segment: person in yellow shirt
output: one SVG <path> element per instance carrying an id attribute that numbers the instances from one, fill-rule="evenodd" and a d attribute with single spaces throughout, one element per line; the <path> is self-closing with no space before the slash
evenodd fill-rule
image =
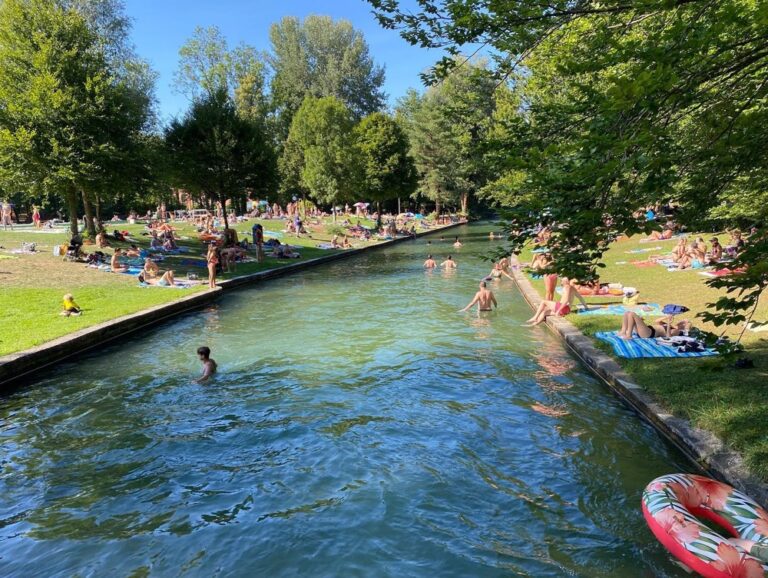
<path id="1" fill-rule="evenodd" d="M 63 298 L 64 309 L 61 314 L 65 316 L 80 315 L 82 311 L 80 307 L 75 303 L 74 298 L 72 294 L 66 294 Z"/>

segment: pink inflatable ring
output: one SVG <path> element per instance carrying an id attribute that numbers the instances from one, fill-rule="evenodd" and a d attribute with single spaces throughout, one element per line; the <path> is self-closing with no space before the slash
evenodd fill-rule
<path id="1" fill-rule="evenodd" d="M 728 485 L 703 476 L 684 474 L 674 474 L 657 478 L 645 488 L 642 498 L 642 510 L 647 523 L 658 540 L 677 558 L 684 564 L 706 578 L 768 578 L 768 566 L 739 546 L 732 543 L 703 524 L 700 519 L 714 522 L 729 532 L 732 537 L 759 543 L 749 547 L 753 553 L 764 546 L 768 549 L 768 513 L 749 497 Z"/>

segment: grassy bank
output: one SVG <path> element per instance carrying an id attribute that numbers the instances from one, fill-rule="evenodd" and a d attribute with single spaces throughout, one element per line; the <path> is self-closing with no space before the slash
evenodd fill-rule
<path id="1" fill-rule="evenodd" d="M 679 359 L 675 358 L 630 360 L 617 357 L 620 365 L 639 383 L 655 396 L 658 401 L 670 411 L 689 420 L 696 426 L 713 432 L 743 455 L 750 469 L 763 480 L 768 480 L 768 385 L 768 333 L 755 333 L 746 331 L 743 341 L 747 355 L 754 360 L 755 369 L 734 369 L 732 359 L 720 358 Z M 670 303 L 683 304 L 692 310 L 685 316 L 704 330 L 719 331 L 694 317 L 720 294 L 705 284 L 707 278 L 694 271 L 669 272 L 662 266 L 637 267 L 631 261 L 644 261 L 651 255 L 662 255 L 672 251 L 675 241 L 640 243 L 640 236 L 614 243 L 604 257 L 605 269 L 601 271 L 602 282 L 617 282 L 640 289 L 641 302 L 665 304 Z M 613 331 L 620 328 L 621 318 L 617 316 L 596 316 L 572 314 L 567 318 L 588 336 L 600 331 Z M 768 299 L 764 299 L 759 308 L 757 319 L 768 319 Z M 596 346 L 612 355 L 611 347 L 599 340 L 595 340 Z M 533 254 L 526 250 L 520 257 L 521 263 L 529 263 Z M 543 281 L 533 278 L 532 284 L 543 294 Z M 587 298 L 588 302 L 606 304 L 605 299 Z M 741 329 L 731 329 L 728 334 L 735 337 Z M 630 251 L 654 249 L 640 254 Z"/>
<path id="2" fill-rule="evenodd" d="M 3 330 L 0 334 L 0 355 L 17 352 L 84 328 L 150 307 L 173 301 L 197 291 L 206 291 L 205 283 L 186 289 L 139 286 L 136 277 L 123 274 L 102 272 L 79 263 L 67 262 L 53 255 L 53 246 L 67 242 L 67 232 L 37 232 L 28 227 L 17 227 L 14 231 L 0 231 L 0 306 L 4 313 Z M 268 257 L 262 263 L 250 262 L 238 264 L 235 272 L 223 274 L 220 280 L 283 266 L 339 251 L 319 249 L 316 245 L 329 241 L 332 235 L 327 233 L 325 224 L 310 228 L 311 238 L 288 235 L 281 232 L 285 221 L 262 220 L 266 238 L 274 236 L 284 243 L 300 247 L 301 259 L 284 260 Z M 172 223 L 181 239 L 177 244 L 188 252 L 178 255 L 169 255 L 159 264 L 161 272 L 173 268 L 177 279 L 186 279 L 189 272 L 195 274 L 202 280 L 208 279 L 204 256 L 206 248 L 194 228 L 184 223 Z M 148 247 L 150 239 L 143 225 L 129 225 L 125 223 L 106 223 L 110 232 L 115 229 L 129 231 L 140 247 Z M 63 317 L 59 315 L 64 293 L 72 293 L 84 312 L 80 317 Z M 37 252 L 33 254 L 19 254 L 13 252 L 29 241 L 36 244 Z M 250 232 L 253 221 L 234 225 L 240 236 Z M 111 247 L 104 251 L 111 255 L 115 247 L 127 248 L 130 244 L 110 240 Z M 354 241 L 353 247 L 368 246 L 376 242 Z M 87 245 L 84 250 L 91 252 L 97 249 Z"/>

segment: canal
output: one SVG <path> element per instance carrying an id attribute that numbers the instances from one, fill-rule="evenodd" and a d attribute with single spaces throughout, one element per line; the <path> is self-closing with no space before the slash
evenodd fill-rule
<path id="1" fill-rule="evenodd" d="M 684 577 L 645 526 L 640 510 L 641 489 L 657 475 L 691 469 L 686 460 L 593 379 L 546 329 L 521 327 L 531 312 L 509 279 L 491 284 L 501 307 L 493 313 L 460 313 L 492 266 L 480 258 L 493 247 L 488 226 L 474 225 L 372 252 L 224 296 L 216 305 L 127 338 L 48 373 L 0 400 L 0 576 L 12 576 L 475 577 Z M 195 384 L 200 368 L 194 352 L 199 345 L 210 345 L 221 372 L 212 384 Z M 439 262 L 452 253 L 459 266 L 454 272 L 425 272 L 421 265 L 430 252 Z M 465 246 L 451 247 L 457 233 Z"/>

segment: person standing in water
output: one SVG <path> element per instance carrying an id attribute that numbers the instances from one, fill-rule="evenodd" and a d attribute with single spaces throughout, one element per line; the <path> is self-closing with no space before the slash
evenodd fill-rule
<path id="1" fill-rule="evenodd" d="M 453 246 L 457 248 L 463 247 L 462 246 L 462 244 L 458 237 L 456 237 Z"/>
<path id="2" fill-rule="evenodd" d="M 453 260 L 451 255 L 448 255 L 447 259 L 446 260 L 442 262 L 440 266 L 446 269 L 447 270 L 451 269 L 455 269 L 457 267 L 457 263 Z"/>
<path id="3" fill-rule="evenodd" d="M 478 305 L 478 311 L 491 311 L 492 307 L 498 307 L 494 294 L 488 289 L 485 281 L 481 281 L 479 285 L 479 290 L 475 295 L 472 301 L 464 308 L 459 311 L 464 312 L 468 310 L 476 304 Z"/>
<path id="4" fill-rule="evenodd" d="M 203 372 L 200 378 L 195 381 L 198 383 L 203 383 L 211 380 L 211 379 L 217 370 L 217 365 L 215 361 L 210 358 L 210 348 L 206 346 L 202 346 L 197 349 L 197 354 L 200 360 L 203 364 Z"/>
<path id="5" fill-rule="evenodd" d="M 434 269 L 437 265 L 433 258 L 431 254 L 429 254 L 427 259 L 424 263 L 424 268 L 429 269 Z"/>

